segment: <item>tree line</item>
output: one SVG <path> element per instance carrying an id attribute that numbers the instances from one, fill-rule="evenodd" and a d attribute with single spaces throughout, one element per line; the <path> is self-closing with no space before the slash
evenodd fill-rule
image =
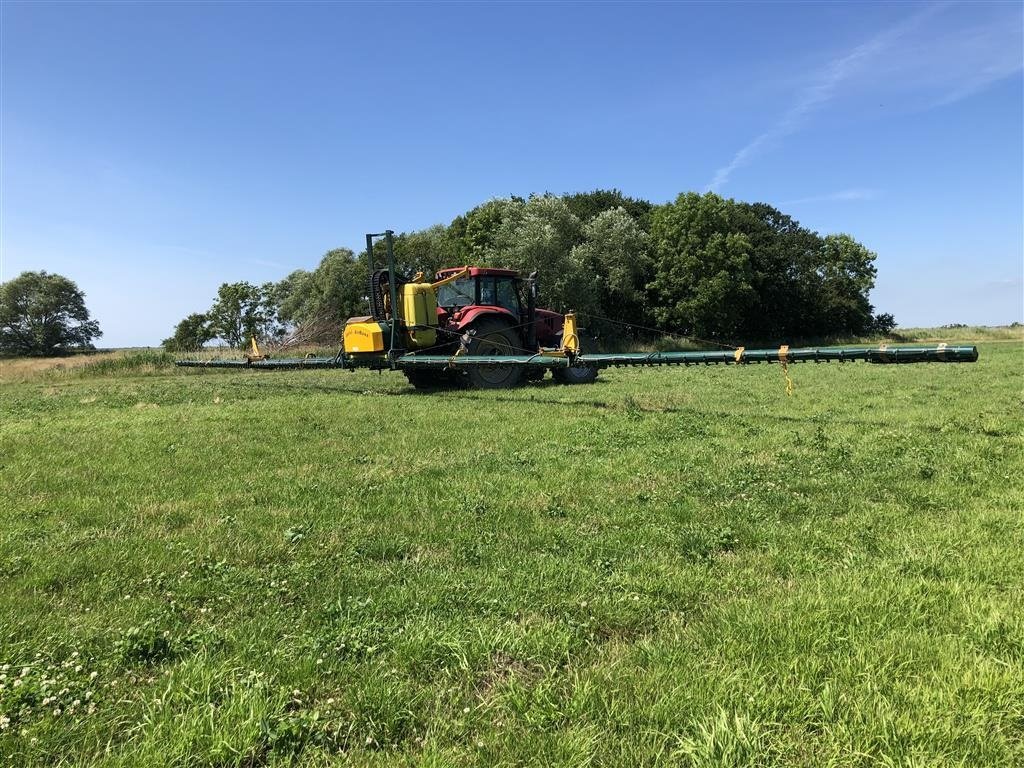
<path id="1" fill-rule="evenodd" d="M 726 199 L 714 194 L 684 193 L 662 206 L 626 196 L 614 189 L 558 196 L 550 194 L 492 199 L 455 218 L 451 223 L 395 236 L 395 255 L 401 271 L 433 275 L 439 268 L 469 264 L 539 272 L 541 306 L 561 311 L 576 310 L 590 330 L 621 337 L 627 330 L 670 333 L 718 341 L 801 339 L 888 332 L 896 325 L 891 314 L 875 314 L 868 297 L 876 276 L 875 254 L 848 234 L 819 235 L 770 205 Z M 278 341 L 290 336 L 311 342 L 336 342 L 346 317 L 366 314 L 367 270 L 365 254 L 339 247 L 326 253 L 314 270 L 296 270 L 278 282 L 255 285 L 246 282 L 222 284 L 210 310 L 185 317 L 163 345 L 175 351 L 194 350 L 217 338 L 235 347 L 248 343 L 249 336 Z"/>

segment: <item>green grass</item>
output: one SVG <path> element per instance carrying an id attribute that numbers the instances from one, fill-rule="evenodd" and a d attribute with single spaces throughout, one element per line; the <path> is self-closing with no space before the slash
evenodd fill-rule
<path id="1" fill-rule="evenodd" d="M 871 366 L 864 364 L 792 366 L 796 394 L 787 399 L 778 366 L 607 371 L 593 386 L 536 385 L 509 392 L 414 393 L 399 374 L 328 372 L 260 373 L 176 370 L 154 359 L 41 376 L 0 387 L 0 713 L 0 764 L 137 766 L 407 765 L 990 766 L 1024 764 L 1024 355 L 1020 344 L 992 343 L 974 365 Z"/>

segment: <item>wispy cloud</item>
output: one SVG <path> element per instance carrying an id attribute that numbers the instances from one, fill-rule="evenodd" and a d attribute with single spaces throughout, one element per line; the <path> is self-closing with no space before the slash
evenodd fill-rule
<path id="1" fill-rule="evenodd" d="M 930 108 L 952 103 L 975 93 L 996 81 L 1018 72 L 1022 67 L 1019 38 L 1021 15 L 1015 11 L 1012 19 L 1001 16 L 973 26 L 962 25 L 958 19 L 949 29 L 937 30 L 929 27 L 930 20 L 951 4 L 941 3 L 928 6 L 831 61 L 816 74 L 811 82 L 796 93 L 794 103 L 774 124 L 736 152 L 729 162 L 717 170 L 705 191 L 716 191 L 728 182 L 737 170 L 751 162 L 755 157 L 802 127 L 809 116 L 846 91 L 866 90 L 874 97 L 896 92 L 904 102 L 909 90 L 931 95 L 922 106 Z"/>
<path id="2" fill-rule="evenodd" d="M 255 258 L 248 258 L 245 262 L 258 266 L 282 270 L 288 269 L 287 265 L 286 265 L 273 261 Z"/>
<path id="3" fill-rule="evenodd" d="M 878 190 L 863 188 L 851 188 L 830 193 L 805 197 L 783 201 L 778 205 L 795 205 L 808 203 L 827 202 L 858 201 L 864 201 L 876 199 L 880 194 Z"/>

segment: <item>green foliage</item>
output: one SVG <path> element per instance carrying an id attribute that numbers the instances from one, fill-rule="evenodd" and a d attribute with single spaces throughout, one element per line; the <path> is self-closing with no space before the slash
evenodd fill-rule
<path id="1" fill-rule="evenodd" d="M 655 209 L 652 215 L 651 238 L 654 246 L 655 274 L 649 288 L 655 298 L 655 315 L 660 323 L 699 337 L 734 339 L 743 325 L 745 309 L 756 295 L 752 285 L 751 244 L 749 238 L 734 226 L 734 203 L 711 193 L 704 195 L 688 193 L 679 196 L 675 202 Z"/>
<path id="2" fill-rule="evenodd" d="M 818 270 L 821 242 L 819 235 L 802 227 L 795 220 L 771 206 L 761 203 L 754 204 L 729 201 L 731 207 L 730 218 L 732 224 L 747 237 L 751 248 L 751 282 L 755 295 L 744 309 L 744 318 L 740 332 L 746 338 L 763 339 L 807 338 L 826 335 L 819 307 L 820 276 Z"/>
<path id="3" fill-rule="evenodd" d="M 819 299 L 822 328 L 826 334 L 845 333 L 862 334 L 872 327 L 872 308 L 868 300 L 868 293 L 874 284 L 876 270 L 873 264 L 876 255 L 847 234 L 825 236 L 820 251 L 821 257 Z"/>
<path id="4" fill-rule="evenodd" d="M 224 339 L 233 349 L 246 345 L 253 336 L 259 339 L 272 339 L 281 335 L 284 331 L 277 318 L 276 294 L 275 285 L 268 283 L 258 286 L 245 282 L 223 283 L 218 290 L 218 297 L 207 314 L 209 321 L 209 331 L 217 338 Z"/>
<path id="5" fill-rule="evenodd" d="M 79 375 L 0 386 L 0 520 L 0 764 L 20 766 L 472 765 L 627 766 L 1021 765 L 1024 677 L 1024 481 L 1019 329 L 1012 340 L 982 344 L 978 365 L 793 365 L 791 399 L 777 366 L 612 370 L 593 386 L 415 394 L 398 373 L 296 371 L 276 374 L 183 369 Z"/>
<path id="6" fill-rule="evenodd" d="M 597 190 L 566 195 L 563 198 L 573 214 L 586 225 L 593 219 L 600 214 L 610 210 L 621 209 L 627 213 L 643 231 L 648 231 L 650 214 L 654 207 L 650 202 L 636 199 L 626 196 L 616 188 L 612 190 Z"/>
<path id="7" fill-rule="evenodd" d="M 868 296 L 875 279 L 874 254 L 848 235 L 819 236 L 771 206 L 738 202 L 711 194 L 688 193 L 653 211 L 651 230 L 655 253 L 655 275 L 649 286 L 652 309 L 659 323 L 699 337 L 732 339 L 791 339 L 864 334 L 894 327 L 892 315 L 874 318 Z"/>
<path id="8" fill-rule="evenodd" d="M 192 313 L 177 324 L 174 335 L 162 341 L 162 345 L 167 351 L 176 352 L 187 352 L 199 350 L 216 336 L 211 326 L 210 318 L 205 313 Z"/>
<path id="9" fill-rule="evenodd" d="M 367 311 L 366 299 L 368 275 L 365 257 L 356 258 L 351 250 L 342 248 L 332 250 L 325 254 L 313 272 L 295 271 L 279 286 L 280 316 L 283 321 L 296 325 L 313 327 L 317 331 L 312 340 L 337 339 L 345 320 L 351 316 L 364 315 Z"/>
<path id="10" fill-rule="evenodd" d="M 93 339 L 102 335 L 97 321 L 90 319 L 83 293 L 74 282 L 63 276 L 40 271 L 24 273 L 0 286 L 0 353 L 27 355 L 56 355 L 75 350 L 91 349 Z"/>
<path id="11" fill-rule="evenodd" d="M 492 256 L 496 248 L 495 239 L 498 233 L 505 225 L 506 220 L 516 213 L 526 201 L 522 198 L 499 198 L 493 199 L 473 209 L 452 224 L 452 228 L 463 240 L 463 248 L 471 264 L 480 264 L 484 260 Z"/>
<path id="12" fill-rule="evenodd" d="M 488 265 L 514 269 L 525 275 L 537 270 L 543 306 L 561 311 L 573 309 L 584 312 L 599 311 L 600 284 L 599 277 L 589 269 L 582 254 L 574 249 L 583 239 L 582 224 L 562 198 L 550 195 L 532 197 L 526 201 L 507 200 L 503 210 L 504 217 L 494 233 L 490 247 L 483 256 Z"/>
<path id="13" fill-rule="evenodd" d="M 464 250 L 462 243 L 450 233 L 449 229 L 442 225 L 436 225 L 427 229 L 415 232 L 399 234 L 394 241 L 394 250 L 396 261 L 410 276 L 418 272 L 423 272 L 425 279 L 432 280 L 436 272 L 445 267 L 462 266 Z"/>
<path id="14" fill-rule="evenodd" d="M 652 276 L 653 264 L 649 254 L 649 238 L 636 220 L 622 207 L 607 209 L 590 218 L 583 228 L 583 242 L 573 248 L 574 261 L 587 273 L 597 276 L 600 284 L 598 302 L 601 316 L 643 323 L 646 319 L 644 287 Z M 599 321 L 583 319 L 588 328 L 594 329 Z M 604 329 L 606 333 L 611 334 L 622 331 L 613 327 Z"/>

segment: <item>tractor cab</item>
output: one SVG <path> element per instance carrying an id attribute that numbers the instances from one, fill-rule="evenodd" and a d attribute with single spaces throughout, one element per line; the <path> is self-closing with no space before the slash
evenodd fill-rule
<path id="1" fill-rule="evenodd" d="M 497 318 L 504 317 L 523 341 L 523 349 L 535 350 L 538 346 L 559 345 L 563 320 L 561 314 L 536 307 L 536 275 L 525 278 L 513 270 L 483 267 L 457 267 L 442 269 L 436 275 L 438 317 L 441 326 L 459 329 L 488 315 Z"/>
<path id="2" fill-rule="evenodd" d="M 469 274 L 442 285 L 437 290 L 437 305 L 448 314 L 469 306 L 482 306 L 499 307 L 517 316 L 523 315 L 527 303 L 523 294 L 523 281 L 517 273 L 511 270 L 492 268 L 470 267 L 444 269 L 437 273 L 438 282 L 458 273 L 468 271 Z"/>

